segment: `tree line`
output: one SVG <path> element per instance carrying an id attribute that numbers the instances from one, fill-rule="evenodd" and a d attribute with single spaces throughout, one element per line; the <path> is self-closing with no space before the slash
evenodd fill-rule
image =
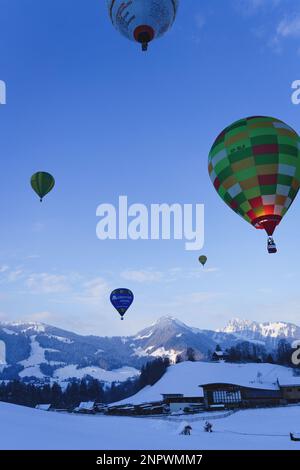
<path id="1" fill-rule="evenodd" d="M 73 380 L 65 387 L 57 383 L 39 385 L 32 383 L 26 383 L 16 380 L 0 383 L 0 401 L 33 407 L 39 404 L 49 404 L 58 409 L 74 409 L 80 402 L 91 401 L 107 404 L 121 400 L 133 395 L 143 388 L 148 385 L 154 385 L 164 374 L 170 364 L 169 360 L 165 358 L 158 358 L 145 364 L 142 368 L 141 373 L 138 377 L 129 379 L 124 382 L 114 382 L 109 385 L 93 378 L 88 376 L 81 380 Z"/>

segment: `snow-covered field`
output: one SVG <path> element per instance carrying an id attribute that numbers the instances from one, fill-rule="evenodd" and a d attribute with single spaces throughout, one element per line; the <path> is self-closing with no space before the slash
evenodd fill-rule
<path id="1" fill-rule="evenodd" d="M 162 419 L 95 416 L 86 416 L 63 414 L 41 411 L 4 403 L 0 403 L 0 450 L 31 449 L 81 449 L 110 450 L 117 449 L 158 450 L 162 449 L 171 450 L 222 450 L 226 449 L 261 450 L 300 450 L 300 442 L 292 442 L 289 438 L 289 432 L 300 432 L 300 406 L 292 406 L 284 408 L 251 410 L 240 411 L 226 418 L 213 420 L 214 432 L 209 434 L 203 432 L 203 421 L 191 421 L 192 431 L 192 436 L 183 436 L 179 434 L 180 423 L 178 419 L 170 420 Z"/>

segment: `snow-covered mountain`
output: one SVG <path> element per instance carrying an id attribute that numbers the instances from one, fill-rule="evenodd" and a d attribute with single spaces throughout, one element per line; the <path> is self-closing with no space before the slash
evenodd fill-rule
<path id="1" fill-rule="evenodd" d="M 268 348 L 275 347 L 280 337 L 291 341 L 300 338 L 300 327 L 282 322 L 276 323 L 260 323 L 237 320 L 232 320 L 224 329 L 219 331 L 203 330 L 190 327 L 172 317 L 163 317 L 154 324 L 134 336 L 126 337 L 113 337 L 83 336 L 41 323 L 0 323 L 0 380 L 9 380 L 13 379 L 51 381 L 66 381 L 72 378 L 81 378 L 85 376 L 91 376 L 106 382 L 123 381 L 138 374 L 143 364 L 157 357 L 167 356 L 174 362 L 178 354 L 185 352 L 189 348 L 193 348 L 197 360 L 206 360 L 209 351 L 214 351 L 217 343 L 224 349 L 242 341 L 253 341 L 262 343 Z"/>
<path id="2" fill-rule="evenodd" d="M 300 339 L 300 327 L 290 323 L 282 322 L 268 322 L 262 323 L 234 318 L 220 331 L 227 334 L 232 334 L 244 340 L 251 341 L 259 341 L 263 343 L 268 347 L 275 347 L 279 339 L 285 338 L 287 340 L 291 342 L 296 339 Z"/>
<path id="3" fill-rule="evenodd" d="M 178 354 L 183 353 L 189 347 L 194 349 L 198 359 L 202 359 L 206 357 L 208 350 L 213 350 L 216 345 L 215 341 L 208 336 L 206 332 L 188 326 L 176 319 L 171 317 L 163 317 L 154 324 L 138 333 L 133 339 L 135 345 L 135 353 L 140 355 L 157 357 L 162 356 L 168 356 L 174 363 Z"/>

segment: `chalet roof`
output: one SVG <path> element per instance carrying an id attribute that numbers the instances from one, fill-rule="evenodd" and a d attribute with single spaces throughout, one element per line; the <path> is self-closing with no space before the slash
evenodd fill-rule
<path id="1" fill-rule="evenodd" d="M 80 410 L 92 410 L 95 406 L 95 402 L 93 401 L 90 401 L 86 402 L 81 402 L 78 408 Z"/>
<path id="2" fill-rule="evenodd" d="M 300 389 L 300 377 L 294 377 L 288 380 L 290 381 L 287 383 L 283 383 L 279 381 L 278 382 L 279 386 L 282 387 L 299 387 Z"/>
<path id="3" fill-rule="evenodd" d="M 184 396 L 184 394 L 180 393 L 162 393 L 161 395 L 164 397 L 175 398 L 179 398 Z"/>
<path id="4" fill-rule="evenodd" d="M 36 409 L 44 411 L 49 411 L 49 409 L 50 409 L 52 405 L 50 404 L 39 404 L 35 406 L 35 410 Z"/>
<path id="5" fill-rule="evenodd" d="M 277 383 L 265 383 L 267 384 L 259 383 L 255 383 L 253 382 L 248 384 L 242 383 L 239 381 L 238 383 L 228 382 L 209 382 L 205 384 L 200 384 L 199 387 L 203 388 L 207 387 L 228 386 L 233 386 L 242 388 L 246 388 L 256 390 L 279 390 L 279 387 Z"/>

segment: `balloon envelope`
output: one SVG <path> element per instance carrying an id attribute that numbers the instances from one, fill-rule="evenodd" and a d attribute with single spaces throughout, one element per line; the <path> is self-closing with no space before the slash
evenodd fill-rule
<path id="1" fill-rule="evenodd" d="M 54 177 L 50 174 L 46 172 L 36 172 L 31 178 L 31 185 L 33 189 L 37 194 L 40 198 L 41 202 L 43 198 L 43 197 L 51 191 L 55 185 L 55 181 Z"/>
<path id="2" fill-rule="evenodd" d="M 113 291 L 110 296 L 110 300 L 112 304 L 121 316 L 122 320 L 126 312 L 133 302 L 134 298 L 133 294 L 129 289 L 125 288 L 118 288 Z"/>
<path id="3" fill-rule="evenodd" d="M 176 17 L 179 0 L 132 0 L 129 2 L 124 2 L 124 0 L 108 0 L 108 7 L 111 20 L 116 29 L 124 36 L 131 40 L 139 42 L 143 45 L 143 50 L 147 50 L 148 43 L 166 33 L 171 27 Z"/>
<path id="4" fill-rule="evenodd" d="M 214 142 L 209 155 L 209 174 L 215 188 L 227 205 L 257 229 L 264 229 L 270 237 L 297 195 L 300 185 L 300 139 L 298 135 L 290 126 L 279 120 L 271 117 L 256 116 L 239 120 L 223 130 Z"/>
<path id="5" fill-rule="evenodd" d="M 204 267 L 207 261 L 207 257 L 203 255 L 199 257 L 199 261 Z"/>

